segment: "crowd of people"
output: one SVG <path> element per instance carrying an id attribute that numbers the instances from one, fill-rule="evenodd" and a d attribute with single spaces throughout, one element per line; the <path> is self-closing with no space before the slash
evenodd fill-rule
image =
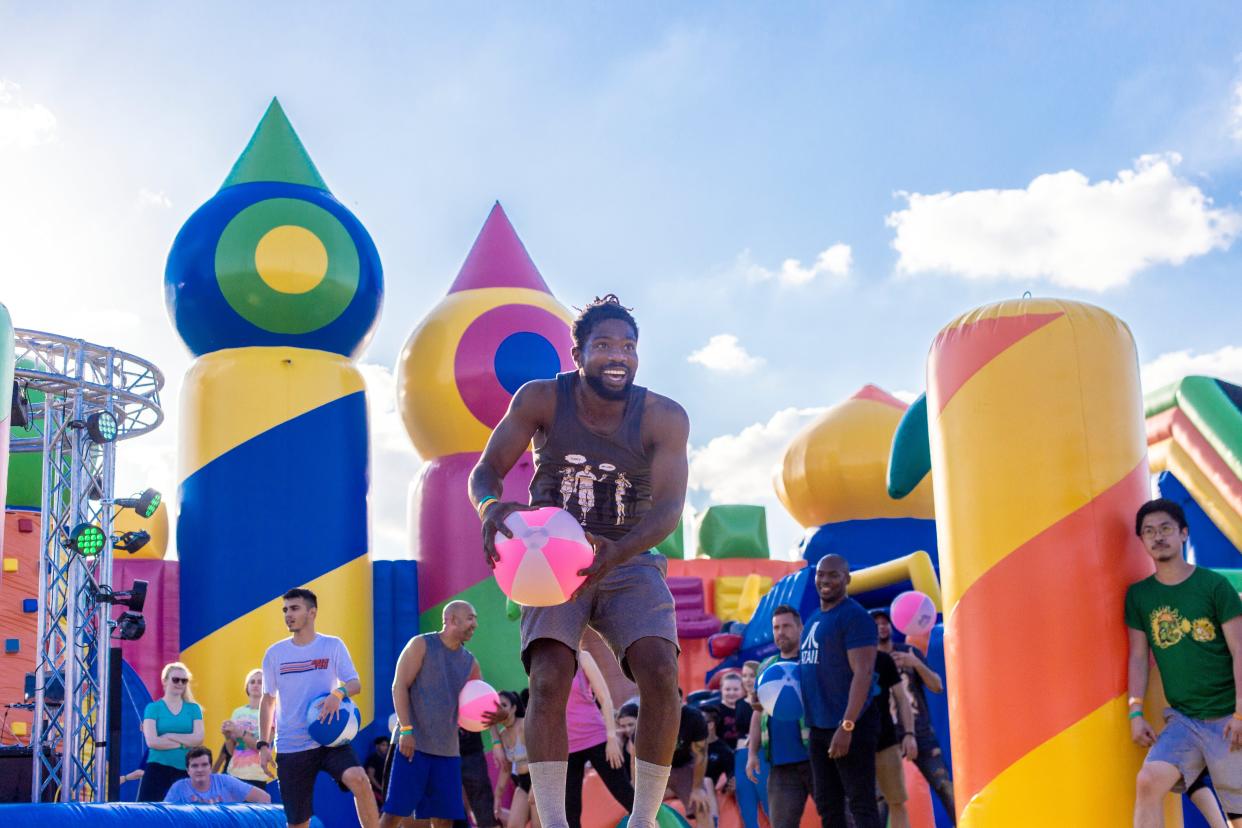
<path id="1" fill-rule="evenodd" d="M 914 762 L 951 818 L 955 814 L 952 780 L 927 712 L 926 693 L 943 693 L 943 681 L 916 650 L 895 641 L 886 612 L 868 611 L 848 595 L 850 564 L 835 553 L 818 560 L 813 578 L 819 609 L 806 618 L 788 604 L 772 609 L 773 656 L 720 677 L 719 690 L 683 695 L 678 685 L 676 617 L 656 545 L 675 529 L 685 504 L 689 420 L 679 404 L 636 385 L 638 325 L 612 294 L 586 306 L 572 325 L 574 371 L 521 386 L 470 476 L 469 495 L 480 518 L 483 552 L 491 566 L 497 560 L 495 536 L 512 534 L 505 519 L 516 511 L 545 506 L 562 507 L 580 521 L 595 552 L 581 587 L 563 605 L 523 608 L 519 657 L 529 676 L 529 693 L 505 692 L 485 721 L 500 775 L 491 785 L 483 738 L 458 728 L 457 700 L 466 682 L 482 674 L 467 646 L 479 623 L 474 607 L 462 600 L 444 606 L 441 630 L 412 637 L 398 658 L 392 692 L 398 727 L 362 766 L 349 745 L 322 747 L 309 736 L 305 711 L 321 695 L 320 721 L 335 718 L 344 700 L 362 691 L 358 674 L 342 639 L 315 631 L 318 599 L 309 589 L 290 589 L 281 607 L 290 636 L 269 646 L 261 667 L 245 677 L 246 700 L 220 728 L 226 744 L 215 775 L 186 665 L 171 663 L 162 671 L 163 695 L 146 709 L 142 730 L 151 749 L 140 798 L 192 802 L 267 801 L 266 782 L 277 775 L 288 825 L 301 828 L 311 820 L 313 781 L 323 771 L 353 795 L 362 828 L 395 828 L 410 819 L 429 820 L 434 828 L 467 825 L 467 811 L 478 828 L 581 828 L 583 777 L 589 765 L 630 818 L 630 828 L 653 828 L 665 797 L 676 799 L 700 828 L 714 827 L 721 795 L 735 794 L 745 814 L 761 806 L 773 828 L 798 826 L 810 799 L 824 828 L 909 826 L 903 761 Z M 1130 724 L 1135 743 L 1151 748 L 1137 780 L 1136 827 L 1161 825 L 1161 801 L 1168 791 L 1190 790 L 1214 828 L 1230 820 L 1242 827 L 1241 599 L 1223 577 L 1185 561 L 1186 519 L 1175 502 L 1153 501 L 1139 511 L 1134 527 L 1155 563 L 1156 573 L 1127 592 L 1125 622 L 1130 628 Z M 778 660 L 797 664 L 803 708 L 800 720 L 775 719 L 759 704 L 756 679 Z M 639 692 L 616 707 L 598 666 L 581 644 L 588 625 L 598 633 Z M 1150 653 L 1161 670 L 1170 707 L 1158 738 L 1143 715 Z M 533 443 L 535 466 L 528 503 L 502 501 L 502 481 Z M 565 491 L 560 484 L 580 466 L 611 469 L 613 492 Z"/>

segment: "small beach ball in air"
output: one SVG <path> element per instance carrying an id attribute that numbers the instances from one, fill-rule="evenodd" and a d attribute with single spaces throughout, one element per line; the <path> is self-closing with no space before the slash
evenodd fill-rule
<path id="1" fill-rule="evenodd" d="M 346 699 L 342 701 L 336 715 L 323 722 L 318 721 L 322 705 L 330 694 L 324 694 L 313 699 L 307 707 L 306 718 L 309 737 L 323 747 L 333 747 L 349 743 L 356 735 L 360 727 L 360 712 L 352 700 Z"/>
<path id="2" fill-rule="evenodd" d="M 500 558 L 493 570 L 501 590 L 516 603 L 527 606 L 550 606 L 564 603 L 586 579 L 577 572 L 591 565 L 594 553 L 579 522 L 566 511 L 555 507 L 545 507 L 534 510 L 513 512 L 505 520 L 505 525 L 514 535 L 510 539 L 497 532 L 494 545 Z"/>
<path id="3" fill-rule="evenodd" d="M 492 686 L 481 680 L 469 680 L 459 694 L 458 705 L 458 726 L 470 732 L 481 732 L 487 729 L 487 725 L 483 721 L 485 714 L 493 711 L 498 707 L 499 696 Z"/>
<path id="4" fill-rule="evenodd" d="M 907 591 L 898 595 L 891 604 L 890 615 L 893 626 L 907 636 L 919 636 L 929 632 L 936 622 L 937 612 L 935 605 L 930 597 L 920 591 Z"/>
<path id="5" fill-rule="evenodd" d="M 803 711 L 799 664 L 789 661 L 780 661 L 773 664 L 763 671 L 756 684 L 756 692 L 765 712 L 773 719 L 784 721 L 796 721 L 802 717 Z"/>

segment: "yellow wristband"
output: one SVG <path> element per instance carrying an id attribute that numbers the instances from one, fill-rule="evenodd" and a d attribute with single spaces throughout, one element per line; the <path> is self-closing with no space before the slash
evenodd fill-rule
<path id="1" fill-rule="evenodd" d="M 331 691 L 331 695 L 336 696 L 339 700 L 343 701 L 345 698 L 345 694 L 338 688 Z"/>
<path id="2" fill-rule="evenodd" d="M 1238 713 L 1239 712 L 1234 712 L 1232 715 L 1233 718 L 1237 720 L 1242 720 L 1242 714 Z"/>
<path id="3" fill-rule="evenodd" d="M 1128 700 L 1128 704 L 1131 706 L 1137 705 L 1141 707 L 1144 705 L 1143 699 L 1136 697 L 1131 696 Z"/>

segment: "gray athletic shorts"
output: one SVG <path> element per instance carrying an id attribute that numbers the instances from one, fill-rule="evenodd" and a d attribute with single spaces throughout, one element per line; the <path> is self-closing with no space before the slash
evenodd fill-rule
<path id="1" fill-rule="evenodd" d="M 1176 766 L 1182 775 L 1182 783 L 1173 789 L 1179 792 L 1191 786 L 1206 766 L 1211 777 L 1212 785 L 1226 813 L 1242 813 L 1242 751 L 1231 751 L 1224 735 L 1224 728 L 1231 716 L 1210 720 L 1199 720 L 1190 718 L 1171 708 L 1164 710 L 1166 726 L 1150 749 L 1145 761 L 1162 761 Z"/>
<path id="2" fill-rule="evenodd" d="M 618 659 L 627 677 L 633 677 L 625 658 L 626 651 L 634 642 L 646 637 L 662 638 L 678 645 L 674 602 L 663 575 L 663 561 L 656 553 L 646 552 L 610 571 L 601 582 L 569 602 L 551 607 L 523 607 L 521 622 L 522 661 L 529 674 L 529 646 L 538 639 L 550 639 L 562 643 L 576 654 L 583 633 L 588 625 L 599 633 Z"/>

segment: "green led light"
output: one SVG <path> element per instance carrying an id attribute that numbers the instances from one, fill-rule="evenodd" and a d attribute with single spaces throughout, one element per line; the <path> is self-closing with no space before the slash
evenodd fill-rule
<path id="1" fill-rule="evenodd" d="M 143 518 L 149 518 L 153 516 L 157 510 L 161 502 L 161 495 L 157 492 L 151 499 L 143 514 Z"/>
<path id="2" fill-rule="evenodd" d="M 107 538 L 101 528 L 84 522 L 73 529 L 69 538 L 68 545 L 71 550 L 75 551 L 84 557 L 92 558 L 98 556 L 103 550 L 107 543 Z"/>
<path id="3" fill-rule="evenodd" d="M 111 413 L 107 411 L 97 411 L 89 416 L 86 422 L 87 430 L 94 443 L 101 444 L 112 442 L 118 436 L 119 428 L 117 418 Z"/>

